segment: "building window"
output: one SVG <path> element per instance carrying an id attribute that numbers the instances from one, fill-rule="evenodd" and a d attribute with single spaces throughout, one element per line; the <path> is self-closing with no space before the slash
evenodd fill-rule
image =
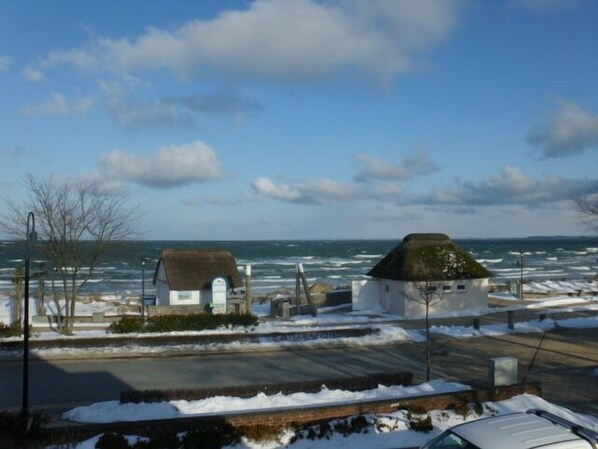
<path id="1" fill-rule="evenodd" d="M 179 291 L 177 296 L 178 300 L 183 301 L 189 301 L 193 299 L 193 292 L 191 291 Z"/>
<path id="2" fill-rule="evenodd" d="M 390 291 L 390 287 L 387 283 L 387 285 L 385 285 L 385 289 L 386 293 L 389 293 Z"/>
<path id="3" fill-rule="evenodd" d="M 443 285 L 443 292 L 446 293 L 450 293 L 452 290 L 452 286 L 450 285 Z"/>
<path id="4" fill-rule="evenodd" d="M 457 292 L 466 292 L 466 285 L 464 284 L 461 284 L 457 285 Z"/>

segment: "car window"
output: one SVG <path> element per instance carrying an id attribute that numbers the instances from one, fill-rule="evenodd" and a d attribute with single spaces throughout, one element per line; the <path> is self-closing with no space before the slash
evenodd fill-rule
<path id="1" fill-rule="evenodd" d="M 480 449 L 479 447 L 463 439 L 457 435 L 449 431 L 446 431 L 440 435 L 423 447 L 422 449 Z"/>

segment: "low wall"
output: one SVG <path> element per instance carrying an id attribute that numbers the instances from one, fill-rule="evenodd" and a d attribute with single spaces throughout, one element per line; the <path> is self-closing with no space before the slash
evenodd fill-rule
<path id="1" fill-rule="evenodd" d="M 506 400 L 516 395 L 527 393 L 541 396 L 541 388 L 538 383 L 521 384 L 488 389 L 476 389 L 467 391 L 397 399 L 354 402 L 341 404 L 291 408 L 265 411 L 255 411 L 170 419 L 98 424 L 73 424 L 68 426 L 43 428 L 38 431 L 40 435 L 56 439 L 67 435 L 73 439 L 82 439 L 108 432 L 116 432 L 122 434 L 133 434 L 143 436 L 151 436 L 162 431 L 179 432 L 193 428 L 203 428 L 210 429 L 216 426 L 239 427 L 263 427 L 282 428 L 288 426 L 303 427 L 365 414 L 387 414 L 402 409 L 414 408 L 430 410 L 451 408 L 459 404 L 477 402 Z"/>

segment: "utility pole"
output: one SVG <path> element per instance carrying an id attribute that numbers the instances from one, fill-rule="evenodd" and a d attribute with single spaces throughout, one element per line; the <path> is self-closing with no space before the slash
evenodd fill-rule
<path id="1" fill-rule="evenodd" d="M 524 254 L 521 250 L 519 254 L 520 258 L 518 264 L 520 268 L 520 273 L 519 294 L 519 300 L 522 302 L 524 298 L 523 293 L 523 278 L 524 258 Z"/>
<path id="2" fill-rule="evenodd" d="M 25 272 L 24 295 L 23 320 L 23 363 L 22 396 L 22 408 L 21 413 L 25 432 L 29 431 L 29 305 L 30 257 L 30 241 L 37 241 L 37 236 L 35 229 L 35 218 L 33 212 L 29 212 L 27 219 L 27 229 L 25 245 Z M 30 227 L 30 219 L 31 221 L 31 230 Z"/>
<path id="3" fill-rule="evenodd" d="M 252 308 L 252 291 L 251 293 L 252 282 L 251 265 L 246 265 L 246 271 L 245 269 L 246 279 L 245 291 L 246 309 L 246 314 L 251 314 Z"/>

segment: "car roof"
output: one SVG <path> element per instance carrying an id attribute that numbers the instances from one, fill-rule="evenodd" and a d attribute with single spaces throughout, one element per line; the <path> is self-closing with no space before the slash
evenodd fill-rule
<path id="1" fill-rule="evenodd" d="M 462 424 L 453 428 L 452 432 L 468 441 L 485 449 L 530 449 L 563 442 L 579 440 L 579 437 L 566 428 L 534 414 L 522 413 L 504 415 L 482 419 Z"/>

